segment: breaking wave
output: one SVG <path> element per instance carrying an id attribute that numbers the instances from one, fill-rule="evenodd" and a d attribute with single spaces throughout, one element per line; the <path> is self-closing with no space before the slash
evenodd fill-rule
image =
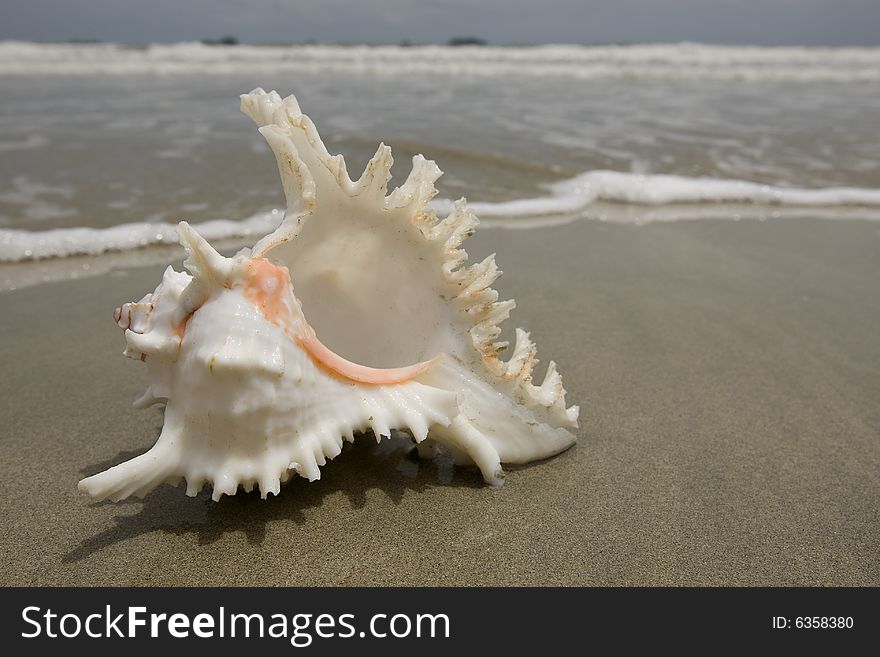
<path id="1" fill-rule="evenodd" d="M 373 46 L 304 45 L 216 47 L 199 43 L 155 44 L 139 47 L 116 44 L 47 44 L 9 41 L 0 42 L 0 75 L 79 75 L 188 74 L 211 75 L 261 71 L 290 72 L 345 72 L 377 75 L 552 76 L 585 79 L 621 78 L 703 80 L 844 81 L 880 81 L 880 47 L 838 48 L 715 46 L 688 43 L 676 44 L 603 46 L 556 45 L 525 47 Z"/>

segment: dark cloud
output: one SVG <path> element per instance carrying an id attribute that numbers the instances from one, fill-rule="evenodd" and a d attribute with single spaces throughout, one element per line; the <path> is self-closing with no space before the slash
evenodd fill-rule
<path id="1" fill-rule="evenodd" d="M 393 43 L 405 39 L 417 42 L 444 42 L 453 36 L 475 35 L 494 43 L 584 43 L 686 41 L 733 44 L 781 45 L 874 45 L 880 43 L 880 2 L 873 0 L 371 0 L 1 0 L 0 5 L 0 38 L 38 40 L 96 39 L 129 42 L 194 40 L 231 34 L 246 42 L 333 41 Z"/>

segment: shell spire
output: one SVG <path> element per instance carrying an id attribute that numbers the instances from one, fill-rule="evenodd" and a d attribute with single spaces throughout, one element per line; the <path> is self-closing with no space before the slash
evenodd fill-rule
<path id="1" fill-rule="evenodd" d="M 177 231 L 180 244 L 184 247 L 187 256 L 183 264 L 185 269 L 191 273 L 195 279 L 201 281 L 206 285 L 221 286 L 226 284 L 232 275 L 233 265 L 232 259 L 224 257 L 218 252 L 194 229 L 187 222 L 183 221 L 178 224 Z"/>

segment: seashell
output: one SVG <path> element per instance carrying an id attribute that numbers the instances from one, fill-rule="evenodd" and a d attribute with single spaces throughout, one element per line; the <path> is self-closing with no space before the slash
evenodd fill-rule
<path id="1" fill-rule="evenodd" d="M 578 407 L 566 407 L 562 380 L 552 361 L 540 386 L 531 381 L 537 351 L 527 332 L 518 328 L 511 357 L 501 361 L 500 327 L 515 303 L 501 300 L 490 285 L 501 275 L 493 256 L 469 266 L 462 245 L 479 223 L 462 198 L 442 220 L 426 207 L 441 173 L 434 162 L 417 155 L 405 184 L 387 193 L 392 161 L 390 149 L 382 143 L 359 180 L 351 181 L 341 155 L 330 156 L 310 119 L 301 112 L 296 100 L 258 89 L 241 97 L 241 109 L 254 120 L 276 156 L 288 207 L 279 228 L 232 257 L 223 257 L 184 221 L 177 230 L 186 252 L 185 273 L 168 268 L 154 292 L 116 310 L 115 319 L 125 333 L 126 355 L 145 362 L 151 384 L 135 406 L 165 403 L 164 425 L 156 444 L 146 453 L 79 482 L 79 488 L 95 498 L 117 500 L 185 479 L 187 495 L 196 495 L 206 483 L 213 485 L 213 499 L 258 487 L 264 498 L 295 473 L 312 481 L 320 478 L 320 467 L 340 453 L 344 442 L 370 429 L 378 441 L 396 429 L 410 433 L 421 457 L 432 457 L 443 448 L 459 463 L 475 463 L 488 484 L 502 483 L 502 463 L 521 464 L 555 455 L 574 444 Z"/>

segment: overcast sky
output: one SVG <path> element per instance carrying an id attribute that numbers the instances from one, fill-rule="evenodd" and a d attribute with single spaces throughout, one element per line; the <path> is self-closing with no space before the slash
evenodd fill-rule
<path id="1" fill-rule="evenodd" d="M 248 43 L 317 41 L 395 43 L 405 39 L 415 42 L 443 43 L 453 36 L 477 36 L 496 44 L 519 43 L 582 43 L 691 41 L 730 44 L 784 45 L 880 45 L 880 0 L 0 0 L 0 39 L 45 40 L 95 39 L 136 43 L 185 41 L 230 35 Z"/>

